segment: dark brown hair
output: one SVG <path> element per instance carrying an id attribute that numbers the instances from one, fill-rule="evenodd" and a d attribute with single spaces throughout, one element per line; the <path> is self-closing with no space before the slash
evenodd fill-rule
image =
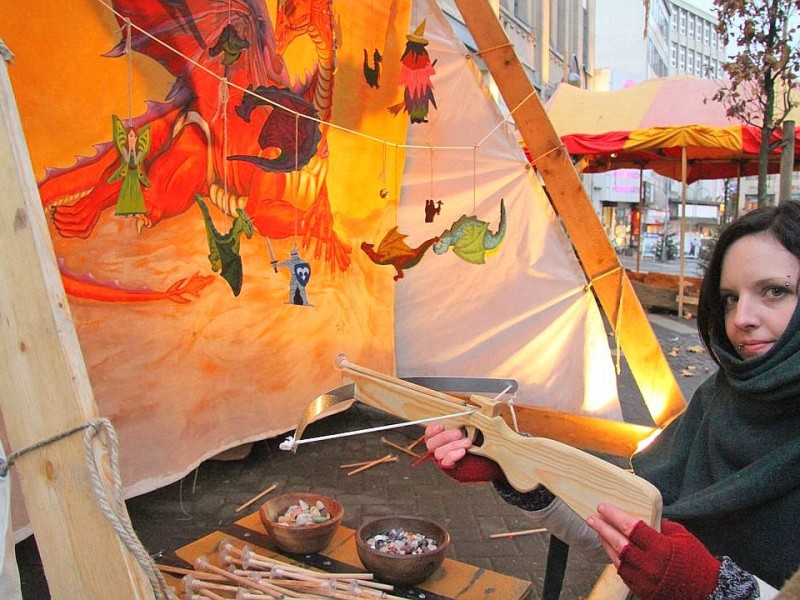
<path id="1" fill-rule="evenodd" d="M 722 344 L 731 345 L 725 333 L 724 310 L 720 296 L 720 283 L 723 259 L 730 246 L 745 236 L 762 233 L 767 233 L 773 236 L 779 243 L 800 260 L 800 203 L 790 201 L 774 206 L 760 208 L 747 213 L 726 227 L 719 236 L 706 269 L 699 300 L 697 319 L 698 331 L 711 357 L 719 364 L 719 361 L 711 346 L 712 338 Z"/>

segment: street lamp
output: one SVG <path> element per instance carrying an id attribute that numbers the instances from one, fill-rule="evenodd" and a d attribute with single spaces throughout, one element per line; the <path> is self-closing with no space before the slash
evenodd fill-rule
<path id="1" fill-rule="evenodd" d="M 572 86 L 579 88 L 583 88 L 583 80 L 580 68 L 577 57 L 574 53 L 570 62 L 569 68 L 569 72 L 567 76 L 567 83 Z"/>

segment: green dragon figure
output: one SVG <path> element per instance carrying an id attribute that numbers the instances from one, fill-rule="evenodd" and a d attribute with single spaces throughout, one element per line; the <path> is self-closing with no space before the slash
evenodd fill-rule
<path id="1" fill-rule="evenodd" d="M 478 219 L 474 216 L 463 215 L 447 230 L 440 235 L 440 240 L 433 245 L 433 252 L 440 255 L 446 253 L 451 246 L 455 254 L 461 259 L 473 264 L 484 264 L 486 253 L 497 249 L 504 237 L 506 230 L 506 215 L 503 198 L 501 199 L 500 208 L 500 220 L 497 231 L 493 233 L 488 229 L 489 223 Z"/>
<path id="2" fill-rule="evenodd" d="M 207 233 L 209 248 L 209 261 L 214 272 L 220 271 L 220 275 L 229 283 L 234 296 L 238 296 L 242 288 L 243 276 L 243 269 L 241 256 L 239 251 L 240 247 L 240 238 L 243 233 L 248 239 L 252 237 L 254 230 L 253 224 L 243 209 L 237 209 L 237 215 L 234 220 L 230 231 L 226 234 L 220 233 L 215 227 L 206 204 L 200 195 L 196 195 L 196 201 L 202 212 Z"/>

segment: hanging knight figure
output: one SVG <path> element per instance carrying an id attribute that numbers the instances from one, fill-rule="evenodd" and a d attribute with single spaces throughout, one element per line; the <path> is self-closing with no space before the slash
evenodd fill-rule
<path id="1" fill-rule="evenodd" d="M 146 209 L 142 187 L 150 187 L 151 183 L 144 171 L 143 164 L 150 147 L 150 124 L 145 124 L 137 134 L 133 126 L 126 128 L 121 119 L 116 115 L 112 115 L 113 131 L 113 142 L 119 156 L 121 163 L 119 167 L 108 179 L 109 184 L 122 180 L 116 205 L 115 214 L 123 216 L 131 215 L 146 214 Z"/>
<path id="2" fill-rule="evenodd" d="M 287 268 L 290 273 L 289 296 L 288 304 L 307 306 L 313 306 L 308 300 L 306 291 L 306 287 L 310 279 L 311 273 L 311 268 L 310 264 L 300 257 L 296 245 L 291 250 L 289 259 L 278 263 L 273 266 Z"/>
<path id="3" fill-rule="evenodd" d="M 410 115 L 410 123 L 427 123 L 428 108 L 431 103 L 434 108 L 438 108 L 435 101 L 431 79 L 435 72 L 436 59 L 432 63 L 425 47 L 429 42 L 424 36 L 426 23 L 424 19 L 414 32 L 406 35 L 407 41 L 404 53 L 401 58 L 401 68 L 400 79 L 405 88 L 404 95 L 404 101 L 389 107 L 389 112 L 396 115 L 403 110 Z"/>

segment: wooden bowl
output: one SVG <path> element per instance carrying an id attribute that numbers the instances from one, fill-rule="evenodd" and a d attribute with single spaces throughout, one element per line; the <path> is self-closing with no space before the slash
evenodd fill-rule
<path id="1" fill-rule="evenodd" d="M 259 515 L 268 535 L 280 549 L 286 552 L 296 554 L 312 554 L 320 551 L 328 545 L 340 524 L 344 514 L 343 506 L 332 498 L 318 494 L 308 493 L 290 493 L 273 498 L 264 503 L 259 510 Z M 299 525 L 279 523 L 278 518 L 285 513 L 290 506 L 298 504 L 301 499 L 312 506 L 318 501 L 322 502 L 331 516 L 328 520 L 318 523 Z"/>
<path id="2" fill-rule="evenodd" d="M 442 526 L 425 518 L 409 516 L 395 516 L 375 519 L 364 524 L 358 529 L 355 539 L 358 556 L 366 569 L 384 582 L 399 585 L 411 586 L 428 579 L 443 563 L 450 540 L 449 534 Z M 436 550 L 415 554 L 400 555 L 381 552 L 370 547 L 366 540 L 377 534 L 400 528 L 410 533 L 420 533 L 434 539 L 437 544 Z"/>

